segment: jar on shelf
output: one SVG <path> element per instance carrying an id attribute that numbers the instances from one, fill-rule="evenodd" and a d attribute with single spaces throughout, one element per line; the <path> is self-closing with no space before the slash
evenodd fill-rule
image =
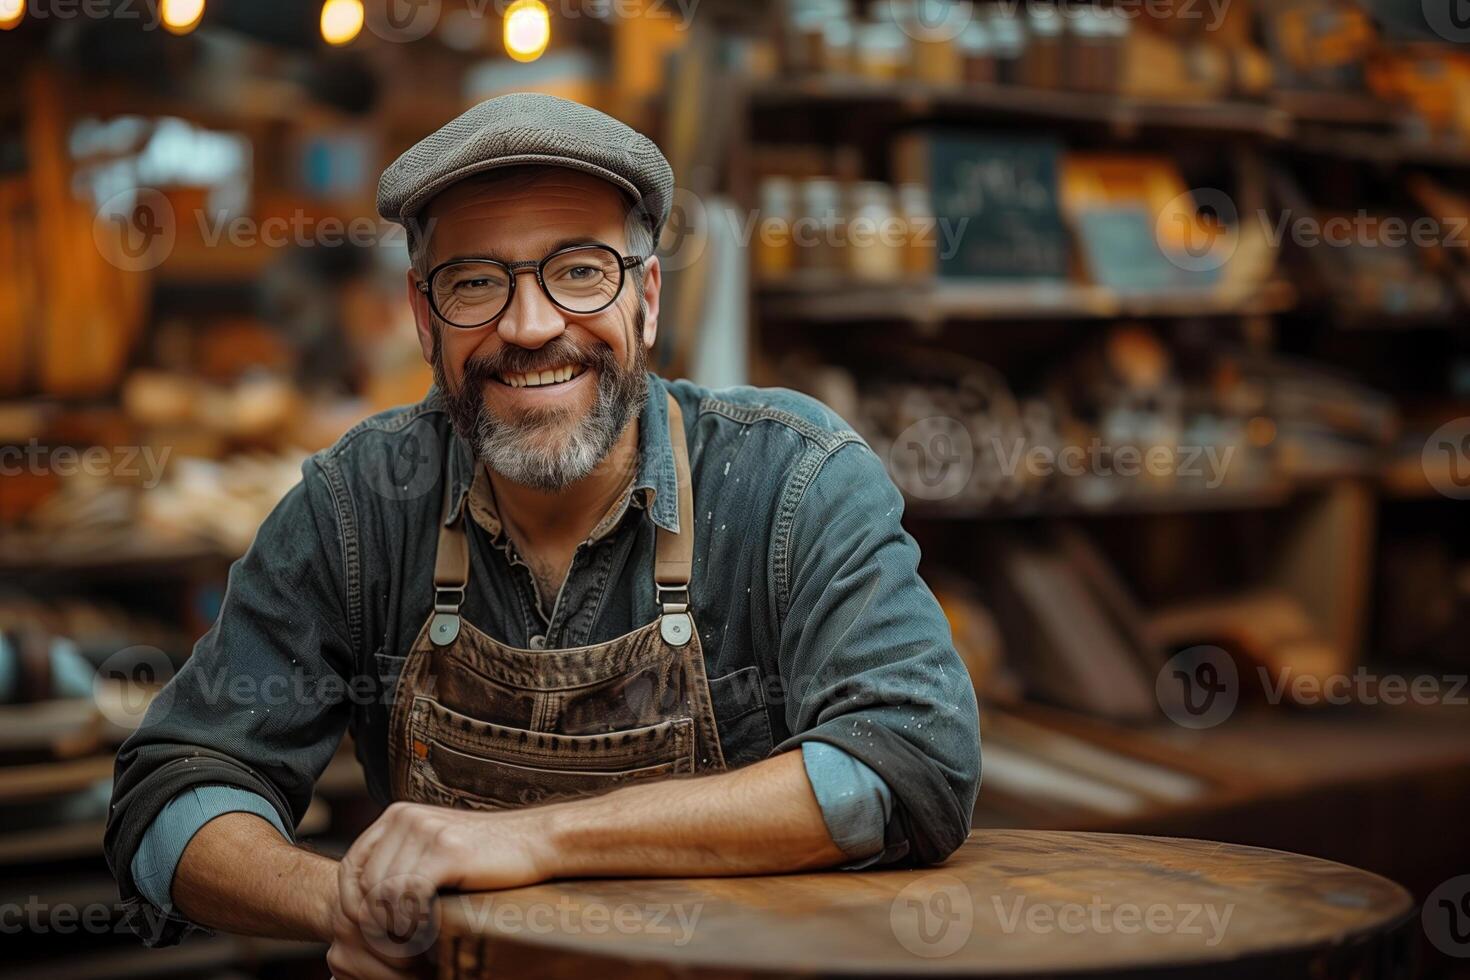
<path id="1" fill-rule="evenodd" d="M 857 74 L 872 82 L 891 82 L 901 79 L 907 74 L 910 61 L 910 38 L 888 12 L 883 15 L 886 19 L 861 22 L 856 27 L 855 42 L 855 57 Z"/>
<path id="2" fill-rule="evenodd" d="M 836 273 L 842 270 L 843 262 L 839 246 L 845 223 L 842 205 L 841 185 L 829 176 L 806 177 L 800 184 L 798 213 L 792 228 L 792 241 L 795 252 L 797 268 L 813 272 Z"/>
<path id="3" fill-rule="evenodd" d="M 961 64 L 961 74 L 963 82 L 968 85 L 975 84 L 986 85 L 995 83 L 998 79 L 995 46 L 991 29 L 984 20 L 974 16 L 965 26 L 955 40 Z"/>
<path id="4" fill-rule="evenodd" d="M 946 87 L 957 86 L 964 80 L 963 65 L 958 39 L 967 24 L 974 20 L 971 0 L 913 0 L 907 11 L 906 31 L 912 39 L 912 61 L 914 78 L 929 84 Z"/>
<path id="5" fill-rule="evenodd" d="M 788 73 L 799 75 L 821 74 L 829 71 L 832 58 L 830 47 L 833 24 L 848 24 L 850 45 L 851 8 L 848 0 L 791 0 L 785 7 L 783 24 L 782 63 Z"/>
<path id="6" fill-rule="evenodd" d="M 785 176 L 768 176 L 761 180 L 759 187 L 759 212 L 754 226 L 755 232 L 753 262 L 757 279 L 764 282 L 773 282 L 788 279 L 796 265 L 796 247 L 792 238 L 793 226 L 796 216 L 796 190 L 794 180 Z"/>
<path id="7" fill-rule="evenodd" d="M 1081 7 L 1070 12 L 1069 41 L 1065 60 L 1067 85 L 1072 89 L 1085 92 L 1103 91 L 1107 83 L 1104 64 L 1110 17 L 1110 8 Z"/>
<path id="8" fill-rule="evenodd" d="M 1028 39 L 1025 24 L 1015 9 L 1005 6 L 994 7 L 984 22 L 989 31 L 998 81 L 1008 84 L 1024 84 L 1022 69 L 1028 45 Z"/>
<path id="9" fill-rule="evenodd" d="M 825 22 L 822 29 L 821 58 L 821 70 L 823 74 L 831 76 L 847 76 L 856 73 L 856 50 L 855 23 L 847 17 L 833 17 Z"/>
<path id="10" fill-rule="evenodd" d="M 1023 61 L 1023 80 L 1026 85 L 1038 88 L 1059 88 L 1063 81 L 1063 55 L 1065 20 L 1057 7 L 1048 3 L 1031 3 L 1026 7 L 1026 25 L 1029 41 Z"/>
<path id="11" fill-rule="evenodd" d="M 937 274 L 939 241 L 937 222 L 929 187 L 919 183 L 904 183 L 898 189 L 898 207 L 905 231 L 905 244 L 902 263 L 904 275 L 909 278 L 923 280 L 933 279 Z"/>
<path id="12" fill-rule="evenodd" d="M 865 181 L 853 185 L 850 194 L 851 204 L 843 240 L 846 246 L 847 270 L 854 279 L 869 282 L 892 282 L 902 278 L 904 271 L 904 253 L 907 243 L 906 229 L 895 208 L 893 189 L 883 182 Z"/>

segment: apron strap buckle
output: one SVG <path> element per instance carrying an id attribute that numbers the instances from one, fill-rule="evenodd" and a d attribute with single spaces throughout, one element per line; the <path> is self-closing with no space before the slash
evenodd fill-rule
<path id="1" fill-rule="evenodd" d="M 457 614 L 464 600 L 466 590 L 464 586 L 455 587 L 435 586 L 435 594 L 434 611 L 438 613 L 446 613 Z"/>
<path id="2" fill-rule="evenodd" d="M 668 586 L 656 583 L 658 601 L 664 614 L 683 613 L 689 610 L 689 591 L 687 585 Z M 666 593 L 678 593 L 677 597 L 673 596 L 666 596 Z"/>

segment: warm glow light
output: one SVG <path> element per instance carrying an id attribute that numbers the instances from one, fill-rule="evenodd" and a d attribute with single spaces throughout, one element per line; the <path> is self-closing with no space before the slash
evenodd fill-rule
<path id="1" fill-rule="evenodd" d="M 326 0 L 322 8 L 320 23 L 322 36 L 327 43 L 338 46 L 350 43 L 360 32 L 364 22 L 364 10 L 361 0 Z"/>
<path id="2" fill-rule="evenodd" d="M 503 36 L 506 50 L 513 59 L 523 62 L 534 61 L 544 53 L 550 41 L 550 21 L 548 9 L 541 0 L 515 0 L 505 11 Z"/>
<path id="3" fill-rule="evenodd" d="M 8 30 L 18 26 L 24 16 L 26 0 L 0 0 L 0 30 Z"/>
<path id="4" fill-rule="evenodd" d="M 162 0 L 160 13 L 163 26 L 172 33 L 181 35 L 188 33 L 198 26 L 204 12 L 205 0 Z"/>

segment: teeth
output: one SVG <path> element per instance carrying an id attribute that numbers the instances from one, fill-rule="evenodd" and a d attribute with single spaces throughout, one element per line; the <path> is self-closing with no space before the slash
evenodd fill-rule
<path id="1" fill-rule="evenodd" d="M 526 387 L 533 387 L 562 382 L 572 379 L 580 373 L 580 368 L 570 365 L 565 365 L 558 367 L 538 372 L 507 374 L 501 376 L 501 380 L 508 385 L 515 388 Z"/>

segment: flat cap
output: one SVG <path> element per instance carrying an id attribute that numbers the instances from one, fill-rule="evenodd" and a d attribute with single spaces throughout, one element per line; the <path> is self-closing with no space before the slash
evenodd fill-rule
<path id="1" fill-rule="evenodd" d="M 669 213 L 674 186 L 672 169 L 656 144 L 644 135 L 608 115 L 584 105 L 545 94 L 524 92 L 504 95 L 481 102 L 409 148 L 381 174 L 376 205 L 381 217 L 405 225 L 412 248 L 416 222 L 412 220 L 433 196 L 459 180 L 497 168 L 524 165 L 564 166 L 603 178 L 629 194 L 656 244 Z"/>

